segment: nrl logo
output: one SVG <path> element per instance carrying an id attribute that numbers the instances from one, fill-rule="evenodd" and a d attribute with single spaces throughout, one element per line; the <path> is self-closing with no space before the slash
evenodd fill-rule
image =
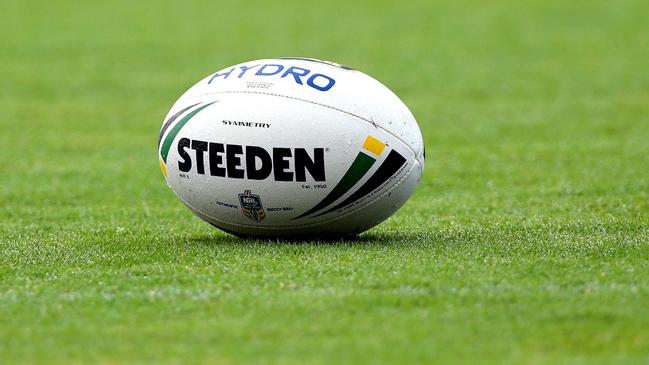
<path id="1" fill-rule="evenodd" d="M 251 194 L 251 190 L 245 190 L 243 194 L 238 194 L 239 199 L 242 209 L 243 215 L 257 222 L 261 221 L 267 216 L 264 210 L 259 196 L 257 195 Z"/>

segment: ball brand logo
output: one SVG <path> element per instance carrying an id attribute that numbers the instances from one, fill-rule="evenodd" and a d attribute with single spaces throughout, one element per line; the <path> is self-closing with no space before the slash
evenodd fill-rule
<path id="1" fill-rule="evenodd" d="M 205 156 L 207 152 L 209 171 L 209 175 L 238 179 L 263 180 L 272 175 L 275 181 L 292 181 L 305 182 L 307 173 L 316 181 L 325 181 L 324 148 L 313 148 L 313 160 L 305 148 L 272 148 L 272 154 L 258 146 L 244 146 L 232 144 L 226 144 L 181 138 L 177 145 L 180 158 L 178 165 L 179 170 L 183 172 L 189 172 L 194 166 L 197 174 L 206 175 Z M 195 161 L 193 162 L 188 149 L 195 150 Z M 294 171 L 289 167 L 294 165 Z M 245 167 L 242 165 L 245 160 Z"/>
<path id="2" fill-rule="evenodd" d="M 399 171 L 400 168 L 405 164 L 406 160 L 402 155 L 395 150 L 391 150 L 373 174 L 358 188 L 352 193 L 340 202 L 323 211 L 323 209 L 334 203 L 341 198 L 348 192 L 365 176 L 376 161 L 376 157 L 380 157 L 387 145 L 381 141 L 371 136 L 367 136 L 363 144 L 363 149 L 371 153 L 360 151 L 346 172 L 336 186 L 318 203 L 310 209 L 293 219 L 296 219 L 308 216 L 317 217 L 349 206 L 378 188 Z"/>
<path id="3" fill-rule="evenodd" d="M 251 194 L 251 190 L 245 190 L 243 194 L 238 194 L 240 204 L 242 209 L 243 215 L 257 222 L 261 221 L 267 216 L 263 208 L 260 197 L 257 195 Z"/>
<path id="4" fill-rule="evenodd" d="M 307 172 L 314 181 L 321 182 L 326 180 L 325 175 L 324 148 L 313 148 L 312 155 L 304 148 L 290 148 L 274 147 L 270 152 L 259 146 L 246 146 L 211 142 L 186 138 L 180 138 L 177 143 L 177 149 L 179 157 L 178 168 L 181 172 L 188 172 L 194 169 L 199 175 L 206 175 L 206 164 L 210 175 L 238 179 L 263 180 L 271 177 L 276 181 L 292 181 L 303 182 L 307 181 Z M 180 111 L 171 117 L 163 126 L 160 136 L 160 165 L 163 172 L 167 176 L 167 159 L 174 140 L 182 128 L 194 116 L 202 110 L 215 102 L 202 104 L 195 104 Z M 172 127 L 173 122 L 183 113 L 187 113 L 183 118 Z M 189 149 L 194 150 L 193 156 Z"/>
<path id="5" fill-rule="evenodd" d="M 287 66 L 279 64 L 268 64 L 243 65 L 226 70 L 214 73 L 207 83 L 210 84 L 220 78 L 224 79 L 248 77 L 256 76 L 261 77 L 275 77 L 292 79 L 296 83 L 300 85 L 304 85 L 320 91 L 328 91 L 333 87 L 336 81 L 332 78 L 326 75 L 319 73 L 312 73 L 310 69 L 294 66 Z"/>

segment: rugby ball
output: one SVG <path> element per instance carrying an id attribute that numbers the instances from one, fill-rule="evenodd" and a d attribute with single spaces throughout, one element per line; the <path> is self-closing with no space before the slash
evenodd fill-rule
<path id="1" fill-rule="evenodd" d="M 164 120 L 159 136 L 159 163 L 168 185 L 188 208 L 205 221 L 222 230 L 239 236 L 260 237 L 313 237 L 351 235 L 367 230 L 393 215 L 411 196 L 423 172 L 425 154 L 422 135 L 415 119 L 403 102 L 384 85 L 364 73 L 335 63 L 303 58 L 280 58 L 251 61 L 235 65 L 211 74 L 187 90 L 173 106 Z"/>

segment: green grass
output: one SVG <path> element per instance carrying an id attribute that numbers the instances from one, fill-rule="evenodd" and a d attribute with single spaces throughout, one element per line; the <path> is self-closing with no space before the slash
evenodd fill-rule
<path id="1" fill-rule="evenodd" d="M 649 5 L 646 1 L 513 1 L 284 2 L 48 2 L 5 0 L 0 21 L 0 363 L 55 363 L 328 364 L 343 363 L 628 364 L 649 363 Z M 166 186 L 156 163 L 157 134 L 164 115 L 180 93 L 203 76 L 237 62 L 272 56 L 309 56 L 345 63 L 369 73 L 391 87 L 408 104 L 419 121 L 427 143 L 426 174 L 412 199 L 391 219 L 351 242 L 245 242 L 211 228 L 190 213 Z"/>

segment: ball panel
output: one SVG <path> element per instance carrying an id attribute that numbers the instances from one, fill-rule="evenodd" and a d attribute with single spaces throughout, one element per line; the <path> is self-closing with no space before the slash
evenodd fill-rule
<path id="1" fill-rule="evenodd" d="M 316 236 L 320 237 L 349 235 L 363 232 L 386 220 L 402 207 L 415 190 L 420 178 L 421 166 L 415 166 L 398 182 L 380 196 L 362 206 L 341 214 L 334 215 L 328 219 L 318 222 L 306 223 L 296 226 L 264 226 L 253 224 L 239 224 L 223 220 L 217 217 L 212 216 L 189 205 L 185 202 L 186 206 L 199 217 L 210 224 L 227 232 L 241 236 L 268 237 L 307 237 Z"/>
<path id="2" fill-rule="evenodd" d="M 414 117 L 407 107 L 391 90 L 375 79 L 357 70 L 345 69 L 328 63 L 307 61 L 300 59 L 263 59 L 238 64 L 216 72 L 206 77 L 187 91 L 178 101 L 186 105 L 186 100 L 215 92 L 249 91 L 270 93 L 292 97 L 338 108 L 375 124 L 391 132 L 409 146 L 418 154 L 423 150 L 423 142 L 419 129 Z M 335 81 L 329 89 L 322 90 L 310 85 L 325 77 Z M 308 81 L 315 76 L 313 83 Z"/>

